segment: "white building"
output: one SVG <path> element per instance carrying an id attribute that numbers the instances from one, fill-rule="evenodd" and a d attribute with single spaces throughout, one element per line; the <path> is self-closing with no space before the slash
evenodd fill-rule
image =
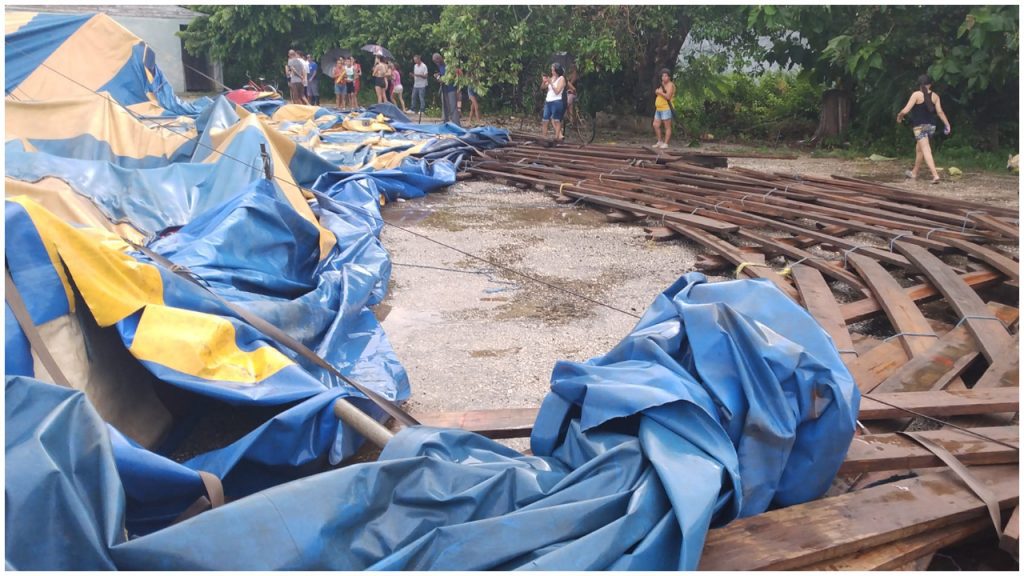
<path id="1" fill-rule="evenodd" d="M 191 56 L 184 51 L 183 40 L 175 34 L 202 14 L 178 6 L 166 5 L 6 5 L 5 10 L 56 13 L 103 13 L 110 17 L 147 43 L 156 54 L 156 62 L 177 94 L 189 91 L 219 91 L 223 81 L 223 71 L 219 63 L 211 63 L 205 58 Z M 215 79 L 216 83 L 203 76 L 204 74 Z"/>

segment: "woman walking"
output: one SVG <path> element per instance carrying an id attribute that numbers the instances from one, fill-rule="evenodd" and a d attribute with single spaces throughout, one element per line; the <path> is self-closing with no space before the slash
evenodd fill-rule
<path id="1" fill-rule="evenodd" d="M 917 179 L 923 159 L 932 174 L 932 184 L 938 184 L 940 179 L 935 166 L 930 143 L 930 139 L 935 133 L 937 121 L 936 116 L 945 124 L 945 135 L 950 134 L 951 130 L 950 124 L 941 106 L 941 101 L 939 95 L 931 91 L 932 82 L 929 76 L 923 75 L 918 78 L 918 90 L 913 92 L 904 108 L 897 114 L 897 123 L 902 123 L 903 118 L 909 114 L 914 137 L 916 141 L 916 154 L 914 168 L 906 173 L 909 179 Z"/>
<path id="2" fill-rule="evenodd" d="M 542 120 L 542 136 L 547 139 L 548 121 L 552 123 L 554 130 L 554 140 L 563 141 L 562 126 L 562 120 L 564 116 L 565 108 L 564 101 L 566 82 L 562 65 L 556 62 L 551 65 L 552 76 L 542 75 L 541 89 L 547 89 Z"/>
<path id="3" fill-rule="evenodd" d="M 391 102 L 404 112 L 412 112 L 406 109 L 403 96 L 404 90 L 401 81 L 401 77 L 397 62 L 391 62 L 391 77 L 393 88 Z"/>
<path id="4" fill-rule="evenodd" d="M 375 56 L 372 72 L 374 87 L 377 98 L 377 104 L 387 102 L 387 93 L 389 72 L 387 66 L 379 56 Z"/>

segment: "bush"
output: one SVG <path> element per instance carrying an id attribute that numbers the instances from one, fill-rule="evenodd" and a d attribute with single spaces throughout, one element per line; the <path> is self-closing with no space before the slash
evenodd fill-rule
<path id="1" fill-rule="evenodd" d="M 677 95 L 673 104 L 677 112 L 676 121 L 690 137 L 697 137 L 710 132 L 718 139 L 759 140 L 797 140 L 809 137 L 817 126 L 817 118 L 822 88 L 791 72 L 768 72 L 755 77 L 737 72 L 715 73 L 712 66 L 692 61 L 677 82 Z"/>

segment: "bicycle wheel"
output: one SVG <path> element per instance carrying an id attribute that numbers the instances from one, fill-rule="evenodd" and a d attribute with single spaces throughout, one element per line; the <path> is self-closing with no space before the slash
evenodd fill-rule
<path id="1" fill-rule="evenodd" d="M 581 112 L 580 107 L 576 106 L 571 113 L 566 116 L 566 125 L 563 131 L 566 139 L 574 143 L 583 145 L 590 144 L 595 139 L 596 133 L 596 126 L 595 117 L 588 115 L 584 112 Z"/>

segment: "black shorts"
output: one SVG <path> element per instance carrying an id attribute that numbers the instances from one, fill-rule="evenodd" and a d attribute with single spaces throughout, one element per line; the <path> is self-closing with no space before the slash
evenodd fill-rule
<path id="1" fill-rule="evenodd" d="M 347 93 L 349 94 L 353 94 L 355 93 L 355 89 L 354 82 L 346 82 L 345 84 Z"/>
<path id="2" fill-rule="evenodd" d="M 374 86 L 382 88 L 385 88 L 387 84 L 386 79 L 383 77 L 374 77 Z"/>

